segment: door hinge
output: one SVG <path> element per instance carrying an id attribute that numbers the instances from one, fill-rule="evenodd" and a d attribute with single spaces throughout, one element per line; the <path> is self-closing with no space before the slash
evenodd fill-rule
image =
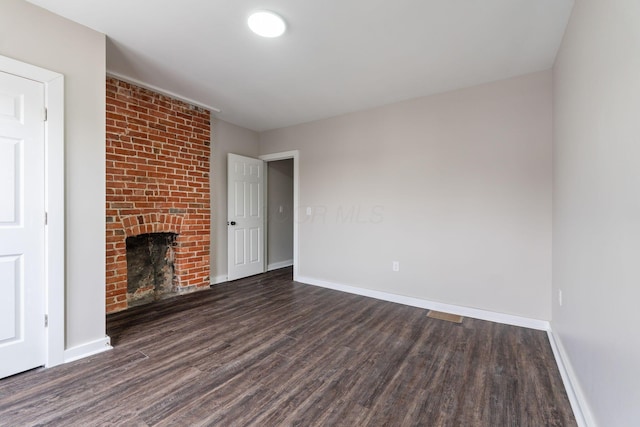
<path id="1" fill-rule="evenodd" d="M 45 121 L 46 122 L 48 118 L 48 110 L 49 109 L 45 108 L 43 110 L 43 121 Z"/>
<path id="2" fill-rule="evenodd" d="M 47 327 L 48 327 L 48 314 L 45 314 L 44 317 L 44 326 Z"/>
<path id="3" fill-rule="evenodd" d="M 48 225 L 48 212 L 45 212 L 44 215 L 44 224 L 47 225 Z"/>

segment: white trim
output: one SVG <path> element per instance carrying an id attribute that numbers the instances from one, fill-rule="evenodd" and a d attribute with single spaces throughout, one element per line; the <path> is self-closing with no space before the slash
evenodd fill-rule
<path id="1" fill-rule="evenodd" d="M 263 233 L 262 237 L 263 245 L 262 251 L 263 257 L 263 273 L 268 271 L 268 260 L 269 254 L 268 249 L 269 229 L 268 225 L 269 217 L 269 190 L 268 192 L 269 184 L 269 179 L 268 166 L 266 161 L 262 160 L 263 179 L 263 190 L 262 194 L 263 198 Z"/>
<path id="2" fill-rule="evenodd" d="M 549 329 L 549 322 L 547 321 L 506 314 L 479 309 L 436 302 L 412 297 L 405 296 L 348 285 L 338 284 L 322 280 L 309 277 L 302 277 L 300 275 L 296 281 L 302 283 L 336 290 L 401 304 L 421 308 L 446 312 L 472 318 L 510 325 L 546 331 Z"/>
<path id="3" fill-rule="evenodd" d="M 217 275 L 219 276 L 215 276 L 210 282 L 211 285 L 214 285 L 227 282 L 228 280 L 228 276 L 226 275 Z"/>
<path id="4" fill-rule="evenodd" d="M 294 150 L 283 152 L 263 155 L 258 158 L 266 162 L 289 159 L 293 159 L 294 165 L 294 171 L 293 184 L 294 188 L 293 193 L 293 210 L 294 214 L 293 223 L 294 230 L 293 231 L 293 280 L 298 282 L 299 262 L 299 217 L 298 219 L 299 211 L 299 168 L 299 150 Z"/>
<path id="5" fill-rule="evenodd" d="M 204 108 L 211 111 L 211 112 L 220 113 L 221 109 L 209 105 L 178 94 L 144 82 L 137 79 L 125 76 L 116 72 L 108 71 L 107 76 L 144 88 L 189 104 Z"/>
<path id="6" fill-rule="evenodd" d="M 46 262 L 46 274 L 48 278 L 47 305 L 49 320 L 48 346 L 49 354 L 46 366 L 54 366 L 63 363 L 64 357 L 65 327 L 65 259 L 64 255 L 65 239 L 64 144 L 64 79 L 62 75 L 47 82 L 46 99 L 47 111 L 46 136 L 47 140 L 46 157 L 46 191 L 45 208 L 48 213 L 48 224 L 46 228 L 46 249 L 47 253 Z"/>
<path id="7" fill-rule="evenodd" d="M 81 345 L 65 350 L 64 355 L 64 362 L 67 363 L 71 362 L 87 357 L 107 351 L 113 348 L 110 344 L 110 339 L 107 335 L 106 337 Z"/>
<path id="8" fill-rule="evenodd" d="M 48 224 L 45 229 L 45 275 L 46 311 L 49 321 L 46 330 L 46 357 L 45 366 L 49 367 L 64 363 L 65 323 L 65 265 L 64 256 L 65 252 L 64 183 L 64 78 L 61 74 L 15 60 L 0 55 L 0 69 L 4 72 L 43 83 L 45 87 L 45 105 L 48 111 L 47 121 L 45 125 L 45 208 L 48 214 Z"/>
<path id="9" fill-rule="evenodd" d="M 573 369 L 569 358 L 565 351 L 560 338 L 550 329 L 547 331 L 550 344 L 566 391 L 577 423 L 579 427 L 598 427 L 594 418 L 575 373 Z"/>
<path id="10" fill-rule="evenodd" d="M 268 263 L 267 271 L 271 271 L 287 267 L 294 265 L 293 260 L 293 259 L 283 261 L 269 264 Z"/>

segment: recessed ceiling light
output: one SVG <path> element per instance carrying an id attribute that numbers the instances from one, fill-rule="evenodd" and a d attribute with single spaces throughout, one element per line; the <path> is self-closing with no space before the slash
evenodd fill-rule
<path id="1" fill-rule="evenodd" d="M 263 37 L 267 37 L 272 38 L 281 36 L 285 31 L 286 25 L 283 19 L 278 15 L 269 11 L 257 11 L 248 18 L 248 25 L 253 32 Z"/>

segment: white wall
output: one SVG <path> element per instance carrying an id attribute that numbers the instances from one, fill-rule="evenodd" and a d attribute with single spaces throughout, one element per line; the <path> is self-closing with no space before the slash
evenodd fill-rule
<path id="1" fill-rule="evenodd" d="M 76 347 L 103 338 L 105 334 L 105 139 L 105 39 L 103 35 L 20 0 L 1 0 L 0 5 L 0 54 L 63 74 L 65 78 L 65 157 L 66 167 L 65 180 L 66 202 L 66 348 Z"/>
<path id="2" fill-rule="evenodd" d="M 551 319 L 551 191 L 552 89 L 551 72 L 547 71 L 508 80 L 262 133 L 260 137 L 260 154 L 300 149 L 300 180 L 299 275 L 334 283 L 544 320 Z M 393 260 L 400 261 L 400 273 L 390 271 Z M 313 216 L 303 215 L 306 206 L 314 207 Z"/>
<path id="3" fill-rule="evenodd" d="M 212 239 L 211 248 L 211 284 L 226 281 L 227 270 L 227 154 L 232 153 L 252 157 L 258 157 L 258 146 L 259 138 L 258 133 L 212 117 L 211 148 L 211 196 L 212 204 L 211 235 Z"/>
<path id="4" fill-rule="evenodd" d="M 572 16 L 554 70 L 554 146 L 553 329 L 560 339 L 592 414 L 599 425 L 608 427 L 637 425 L 640 418 L 640 341 L 637 329 L 640 324 L 640 146 L 640 3 L 634 0 L 580 0 L 575 2 Z M 563 306 L 558 306 L 558 290 L 563 291 Z"/>
<path id="5" fill-rule="evenodd" d="M 267 194 L 268 205 L 267 244 L 267 261 L 269 266 L 281 266 L 292 263 L 293 257 L 293 180 L 294 170 L 293 159 L 267 162 L 268 189 Z"/>

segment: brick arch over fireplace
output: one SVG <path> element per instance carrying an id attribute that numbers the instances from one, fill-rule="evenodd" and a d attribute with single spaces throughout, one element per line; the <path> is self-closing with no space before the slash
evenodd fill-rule
<path id="1" fill-rule="evenodd" d="M 210 283 L 210 202 L 209 169 L 211 124 L 209 111 L 109 77 L 106 82 L 107 101 L 106 128 L 106 185 L 106 304 L 108 313 L 127 309 L 127 275 L 126 238 L 144 234 L 161 233 L 173 233 L 177 235 L 175 242 L 175 273 L 176 293 L 184 293 L 207 288 Z"/>
<path id="2" fill-rule="evenodd" d="M 121 218 L 122 225 L 125 233 L 125 237 L 138 236 L 136 235 L 145 234 L 167 232 L 174 233 L 179 235 L 184 217 L 178 215 L 151 213 L 140 215 L 134 215 L 126 216 Z"/>

